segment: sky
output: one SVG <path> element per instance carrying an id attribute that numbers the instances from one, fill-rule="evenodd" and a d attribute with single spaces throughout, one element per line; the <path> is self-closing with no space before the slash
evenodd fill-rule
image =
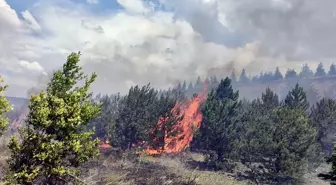
<path id="1" fill-rule="evenodd" d="M 97 72 L 98 78 L 92 88 L 93 92 L 112 93 L 126 93 L 132 85 L 144 85 L 150 82 L 156 88 L 167 88 L 176 84 L 178 80 L 195 81 L 198 75 L 204 78 L 214 73 L 223 77 L 235 70 L 238 75 L 244 67 L 249 75 L 253 75 L 272 70 L 278 65 L 283 73 L 289 68 L 300 70 L 301 66 L 306 63 L 314 69 L 320 61 L 328 68 L 331 63 L 335 61 L 336 34 L 336 1 L 332 0 L 227 0 L 56 0 L 0 0 L 0 62 L 1 66 L 0 73 L 10 87 L 6 93 L 10 96 L 25 97 L 28 90 L 40 84 L 42 79 L 55 70 L 59 69 L 71 52 L 82 51 L 81 64 L 86 73 Z"/>

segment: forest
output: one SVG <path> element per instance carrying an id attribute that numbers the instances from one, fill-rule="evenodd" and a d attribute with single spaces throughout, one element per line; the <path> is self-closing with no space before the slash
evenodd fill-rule
<path id="1" fill-rule="evenodd" d="M 301 79 L 319 78 L 336 75 L 335 65 L 331 65 L 328 74 L 321 63 L 314 74 L 307 65 L 302 66 L 302 71 L 298 74 L 290 68 L 283 77 L 277 67 L 274 73 L 262 73 L 249 79 L 244 69 L 238 79 L 234 73 L 228 77 L 219 78 L 214 75 L 205 80 L 197 79 L 196 84 L 184 82 L 169 90 L 157 90 L 149 84 L 142 86 L 132 86 L 126 95 L 115 94 L 95 96 L 89 91 L 97 76 L 84 74 L 79 64 L 81 53 L 71 53 L 62 69 L 55 71 L 45 90 L 31 96 L 29 102 L 29 110 L 23 123 L 15 133 L 8 128 L 12 119 L 7 117 L 10 113 L 11 107 L 5 96 L 1 95 L 0 104 L 2 115 L 0 122 L 1 134 L 12 136 L 7 145 L 7 156 L 3 181 L 9 184 L 86 184 L 81 179 L 82 167 L 101 155 L 115 152 L 137 161 L 143 156 L 159 157 L 164 156 L 179 156 L 189 153 L 200 153 L 205 159 L 195 165 L 207 171 L 211 171 L 232 173 L 239 166 L 245 167 L 244 173 L 236 174 L 235 178 L 244 179 L 253 184 L 305 184 L 304 175 L 321 165 L 327 163 L 331 165 L 329 172 L 315 175 L 319 178 L 334 185 L 336 176 L 336 159 L 334 141 L 336 126 L 336 99 L 330 96 L 310 98 L 304 88 L 297 82 Z M 257 82 L 264 83 L 279 80 L 292 80 L 293 86 L 282 98 L 270 88 L 266 88 L 259 96 L 251 100 L 241 97 L 239 89 L 233 88 L 238 84 Z M 200 184 L 193 180 L 175 182 L 170 184 Z M 130 184 L 156 184 L 147 180 Z M 4 92 L 8 86 L 3 85 L 0 90 Z"/>

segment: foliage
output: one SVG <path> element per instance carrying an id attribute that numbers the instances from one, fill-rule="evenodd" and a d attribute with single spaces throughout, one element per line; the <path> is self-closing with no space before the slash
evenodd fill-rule
<path id="1" fill-rule="evenodd" d="M 317 141 L 321 146 L 323 150 L 327 155 L 328 156 L 330 156 L 333 150 L 334 134 L 336 131 L 336 101 L 332 99 L 328 99 L 324 98 L 315 104 L 312 108 L 310 116 L 310 119 L 312 123 L 317 129 L 318 127 Z"/>
<path id="2" fill-rule="evenodd" d="M 154 125 L 153 126 L 149 135 L 149 137 L 148 141 L 151 147 L 155 149 L 160 149 L 164 150 L 165 144 L 165 139 L 168 137 L 174 136 L 180 133 L 180 129 L 182 128 L 176 128 L 176 123 L 177 123 L 183 119 L 183 115 L 181 115 L 180 110 L 175 106 L 177 102 L 176 101 L 176 100 L 171 98 L 167 95 L 161 95 L 159 99 L 157 101 L 156 108 L 156 112 L 151 113 L 159 118 L 159 125 L 158 123 Z"/>
<path id="3" fill-rule="evenodd" d="M 8 118 L 4 116 L 10 111 L 12 110 L 12 106 L 10 106 L 10 102 L 7 99 L 4 94 L 3 94 L 5 90 L 6 90 L 8 86 L 6 85 L 2 85 L 4 86 L 0 86 L 0 119 L 0 136 L 2 136 L 4 131 L 6 130 L 8 123 Z M 3 83 L 4 81 L 2 77 L 0 77 L 0 83 Z"/>
<path id="4" fill-rule="evenodd" d="M 79 171 L 77 169 L 79 166 L 98 154 L 97 141 L 91 139 L 93 132 L 89 131 L 85 131 L 85 127 L 93 117 L 94 117 L 100 112 L 100 105 L 92 102 L 91 97 L 92 94 L 88 92 L 90 85 L 96 80 L 96 73 L 90 76 L 86 75 L 82 72 L 82 68 L 78 66 L 80 53 L 72 53 L 68 58 L 62 69 L 55 72 L 51 80 L 48 84 L 46 92 L 42 92 L 31 96 L 29 107 L 30 109 L 26 122 L 27 126 L 20 131 L 20 139 L 13 136 L 9 144 L 11 155 L 8 162 L 9 166 L 9 170 L 6 178 L 9 183 L 28 184 L 66 184 L 71 181 L 79 183 L 78 175 Z M 85 84 L 80 87 L 79 83 Z"/>
<path id="5" fill-rule="evenodd" d="M 301 109 L 305 111 L 308 110 L 309 106 L 309 104 L 307 99 L 306 92 L 302 89 L 304 88 L 300 87 L 298 83 L 297 83 L 294 88 L 290 91 L 288 93 L 284 101 L 284 106 L 292 108 L 296 108 Z"/>
<path id="6" fill-rule="evenodd" d="M 120 104 L 121 97 L 119 93 L 115 95 L 109 96 L 105 95 L 100 98 L 99 100 L 102 106 L 100 113 L 97 117 L 92 120 L 88 126 L 89 129 L 94 129 L 96 133 L 92 136 L 95 138 L 105 139 L 108 138 L 115 137 L 114 135 L 110 135 L 111 133 L 110 131 L 115 129 L 116 120 L 118 115 L 118 108 Z"/>
<path id="7" fill-rule="evenodd" d="M 241 154 L 242 160 L 251 170 L 251 174 L 255 179 L 257 181 L 262 181 L 270 183 L 283 184 L 299 183 L 307 168 L 310 151 L 313 151 L 315 146 L 315 137 L 316 133 L 314 128 L 308 121 L 308 119 L 303 110 L 299 109 L 294 109 L 283 107 L 275 107 L 267 112 L 254 109 L 252 104 L 250 111 L 245 118 L 244 126 L 245 124 L 243 139 L 241 146 Z"/>
<path id="8" fill-rule="evenodd" d="M 245 83 L 249 82 L 249 79 L 246 74 L 246 70 L 244 69 L 243 69 L 239 79 L 240 82 Z"/>
<path id="9" fill-rule="evenodd" d="M 195 139 L 199 144 L 200 148 L 211 151 L 215 151 L 217 155 L 216 162 L 223 162 L 233 157 L 234 155 L 234 143 L 237 137 L 237 122 L 236 118 L 240 106 L 240 102 L 238 99 L 239 95 L 238 91 L 234 92 L 231 85 L 231 80 L 227 78 L 221 81 L 217 89 L 210 92 L 202 110 L 203 114 L 203 121 L 197 135 Z"/>
<path id="10" fill-rule="evenodd" d="M 321 77 L 326 76 L 326 73 L 322 63 L 319 63 L 319 64 L 316 70 L 315 75 L 317 77 Z"/>
<path id="11" fill-rule="evenodd" d="M 302 68 L 300 74 L 299 72 L 299 77 L 304 78 L 309 78 L 314 76 L 314 75 L 313 71 L 309 68 L 308 64 L 304 64 Z"/>

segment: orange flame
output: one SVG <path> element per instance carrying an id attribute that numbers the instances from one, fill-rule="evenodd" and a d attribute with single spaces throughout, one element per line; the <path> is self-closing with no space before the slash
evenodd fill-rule
<path id="1" fill-rule="evenodd" d="M 188 147 L 192 141 L 194 132 L 200 128 L 201 122 L 203 118 L 202 114 L 200 110 L 200 105 L 204 102 L 206 95 L 206 87 L 201 94 L 194 97 L 190 100 L 180 105 L 176 104 L 172 111 L 174 115 L 179 107 L 183 116 L 183 119 L 174 125 L 171 132 L 178 131 L 176 135 L 170 137 L 169 133 L 165 133 L 164 140 L 164 145 L 162 149 L 155 149 L 150 146 L 144 152 L 151 155 L 156 155 L 164 153 L 177 153 L 182 151 Z M 161 117 L 158 121 L 158 127 L 165 123 L 165 119 Z M 155 143 L 155 138 L 154 141 Z"/>

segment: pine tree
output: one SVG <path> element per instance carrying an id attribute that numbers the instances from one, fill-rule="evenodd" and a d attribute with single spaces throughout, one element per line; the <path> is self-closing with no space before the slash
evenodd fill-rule
<path id="1" fill-rule="evenodd" d="M 156 125 L 159 118 L 156 114 L 157 93 L 149 84 L 142 87 L 137 86 L 131 87 L 127 95 L 123 97 L 120 103 L 119 109 L 119 113 L 117 119 L 115 129 L 115 133 L 117 140 L 115 141 L 115 145 L 124 149 L 130 149 L 139 142 L 148 141 L 148 131 Z"/>
<path id="2" fill-rule="evenodd" d="M 216 76 L 213 76 L 211 80 L 211 84 L 216 85 L 218 85 L 219 81 L 218 83 L 218 80 Z"/>
<path id="3" fill-rule="evenodd" d="M 192 82 L 190 82 L 188 86 L 188 90 L 190 90 L 194 88 Z"/>
<path id="4" fill-rule="evenodd" d="M 91 76 L 86 75 L 82 72 L 82 68 L 78 66 L 80 54 L 72 53 L 68 58 L 62 69 L 55 72 L 47 87 L 46 92 L 42 91 L 41 93 L 31 96 L 29 107 L 30 111 L 26 121 L 27 125 L 20 133 L 20 143 L 14 135 L 9 144 L 11 155 L 8 162 L 9 166 L 9 172 L 7 175 L 7 181 L 16 184 L 67 184 L 71 181 L 79 183 L 78 177 L 79 171 L 77 168 L 91 158 L 98 155 L 98 140 L 91 140 L 93 132 L 84 130 L 89 121 L 99 113 L 100 106 L 92 101 L 92 93 L 87 92 L 96 77 L 96 73 Z M 79 82 L 85 84 L 80 87 Z"/>
<path id="5" fill-rule="evenodd" d="M 245 83 L 249 82 L 249 80 L 246 74 L 245 68 L 244 70 L 243 68 L 241 75 L 239 79 L 240 82 Z"/>
<path id="6" fill-rule="evenodd" d="M 239 95 L 238 91 L 236 92 L 232 89 L 231 80 L 227 78 L 221 81 L 218 87 L 210 92 L 202 110 L 203 114 L 203 121 L 197 135 L 195 139 L 199 142 L 202 149 L 216 151 L 217 157 L 215 160 L 218 162 L 223 162 L 229 159 L 233 156 L 234 150 L 234 141 L 237 136 L 236 133 L 237 120 L 236 119 L 240 105 L 240 101 L 238 99 Z"/>
<path id="7" fill-rule="evenodd" d="M 316 70 L 315 76 L 317 77 L 321 77 L 326 76 L 326 73 L 322 63 L 319 63 L 319 64 Z"/>
<path id="8" fill-rule="evenodd" d="M 306 92 L 302 89 L 304 88 L 300 87 L 298 83 L 297 83 L 294 88 L 293 90 L 289 91 L 284 101 L 284 106 L 288 106 L 286 107 L 301 109 L 305 111 L 308 110 L 309 106 L 309 104 L 307 99 Z"/>
<path id="9" fill-rule="evenodd" d="M 336 101 L 332 99 L 328 99 L 324 98 L 318 102 L 313 106 L 311 111 L 310 118 L 311 121 L 315 126 L 318 129 L 317 140 L 321 146 L 324 152 L 328 154 L 329 157 L 330 155 L 333 150 L 334 134 L 336 131 Z"/>
<path id="10" fill-rule="evenodd" d="M 322 174 L 324 173 L 317 175 L 321 178 L 325 180 L 330 182 L 331 185 L 336 185 L 336 144 L 334 144 L 333 149 L 333 153 L 331 157 L 327 159 L 327 163 L 330 164 L 331 162 L 331 167 L 332 165 L 330 172 L 326 174 Z"/>
<path id="11" fill-rule="evenodd" d="M 278 95 L 275 93 L 268 87 L 265 92 L 266 93 L 262 93 L 262 98 L 261 96 L 262 103 L 262 107 L 266 109 L 267 110 L 271 110 L 279 106 L 280 104 Z"/>
<path id="12" fill-rule="evenodd" d="M 6 90 L 8 86 L 6 85 L 2 86 L 0 86 L 0 114 L 1 112 L 0 119 L 0 136 L 2 136 L 4 131 L 5 131 L 8 125 L 8 119 L 9 118 L 5 117 L 5 113 L 6 115 L 11 109 L 12 111 L 12 106 L 10 106 L 10 102 L 7 99 L 4 94 L 3 94 L 5 90 Z M 3 83 L 4 81 L 2 77 L 0 77 L 0 83 Z"/>
<path id="13" fill-rule="evenodd" d="M 119 93 L 115 95 L 111 95 L 111 96 L 106 95 L 102 96 L 100 102 L 102 105 L 101 111 L 99 115 L 91 121 L 91 122 L 88 126 L 89 129 L 94 129 L 95 131 L 94 138 L 101 138 L 99 139 L 110 138 L 113 142 L 113 138 L 116 136 L 113 133 L 111 136 L 111 131 L 115 131 L 115 126 L 118 113 L 118 109 L 120 102 L 121 98 Z"/>
<path id="14" fill-rule="evenodd" d="M 233 83 L 237 82 L 237 78 L 235 73 L 234 70 L 233 70 L 230 77 L 232 82 Z"/>
<path id="15" fill-rule="evenodd" d="M 184 92 L 187 88 L 187 85 L 185 80 L 183 82 L 182 89 Z"/>
<path id="16" fill-rule="evenodd" d="M 308 64 L 304 64 L 299 75 L 299 77 L 304 78 L 309 78 L 314 76 L 314 75 L 313 71 L 309 68 Z"/>
<path id="17" fill-rule="evenodd" d="M 274 73 L 274 80 L 278 80 L 283 79 L 283 75 L 281 73 L 278 66 L 277 68 L 276 66 L 276 69 Z"/>
<path id="18" fill-rule="evenodd" d="M 201 88 L 202 86 L 202 81 L 199 75 L 197 79 L 197 80 L 194 86 L 196 88 Z"/>
<path id="19" fill-rule="evenodd" d="M 154 125 L 151 129 L 149 136 L 148 142 L 152 149 L 163 150 L 165 150 L 166 144 L 165 138 L 169 138 L 175 136 L 181 132 L 180 128 L 176 128 L 175 125 L 183 119 L 183 116 L 178 108 L 174 107 L 177 103 L 177 99 L 170 98 L 168 94 L 165 95 L 161 95 L 158 99 L 156 105 L 156 112 L 152 114 L 159 116 L 158 117 L 158 120 L 157 118 L 158 123 Z"/>
<path id="20" fill-rule="evenodd" d="M 330 76 L 336 75 L 336 68 L 335 64 L 331 64 L 328 74 Z"/>
<path id="21" fill-rule="evenodd" d="M 286 80 L 287 79 L 296 78 L 297 76 L 297 74 L 295 70 L 293 69 L 288 69 L 285 75 Z"/>

